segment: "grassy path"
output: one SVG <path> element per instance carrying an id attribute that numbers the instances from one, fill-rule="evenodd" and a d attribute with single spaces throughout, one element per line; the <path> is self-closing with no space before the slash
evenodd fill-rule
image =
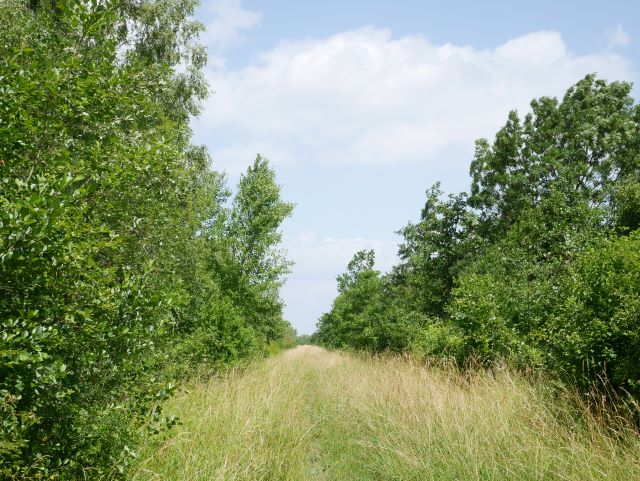
<path id="1" fill-rule="evenodd" d="M 192 387 L 172 400 L 167 411 L 178 414 L 183 422 L 162 445 L 149 448 L 133 478 L 138 481 L 147 480 L 266 480 L 335 481 L 440 480 L 640 480 L 640 441 L 637 435 L 620 427 L 616 438 L 596 420 L 565 400 L 555 398 L 541 385 L 533 385 L 505 370 L 490 374 L 481 372 L 464 378 L 453 370 L 426 368 L 402 359 L 368 359 L 323 350 L 317 347 L 302 346 L 240 371 Z"/>

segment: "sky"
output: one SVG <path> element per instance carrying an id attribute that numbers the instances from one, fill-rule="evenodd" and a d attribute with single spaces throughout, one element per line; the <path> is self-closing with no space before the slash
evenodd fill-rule
<path id="1" fill-rule="evenodd" d="M 596 72 L 603 79 L 637 81 L 640 55 L 640 1 L 611 1 L 402 1 L 204 0 L 196 15 L 208 27 L 201 39 L 210 52 L 206 73 L 212 92 L 199 117 L 193 120 L 194 142 L 208 146 L 215 170 L 224 170 L 233 185 L 259 152 L 275 166 L 283 198 L 296 204 L 294 215 L 283 224 L 283 246 L 294 265 L 282 292 L 286 317 L 300 334 L 311 334 L 320 315 L 329 310 L 336 293 L 336 279 L 355 252 L 362 249 L 375 249 L 377 268 L 385 272 L 397 261 L 398 229 L 419 219 L 427 188 L 439 180 L 446 193 L 465 191 L 469 186 L 468 170 L 476 138 L 491 138 L 504 123 L 510 110 L 526 113 L 531 99 L 542 96 L 560 96 L 586 74 Z"/>

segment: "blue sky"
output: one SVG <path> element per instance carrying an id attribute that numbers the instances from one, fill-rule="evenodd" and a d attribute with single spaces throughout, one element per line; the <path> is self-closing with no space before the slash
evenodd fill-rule
<path id="1" fill-rule="evenodd" d="M 282 292 L 286 316 L 300 333 L 311 333 L 320 314 L 328 310 L 335 295 L 335 280 L 357 249 L 375 248 L 378 268 L 386 271 L 395 261 L 398 229 L 419 217 L 427 187 L 440 180 L 446 192 L 466 191 L 474 139 L 491 136 L 503 124 L 510 109 L 526 112 L 530 99 L 544 95 L 558 96 L 587 73 L 596 71 L 602 78 L 636 81 L 640 57 L 640 1 L 445 2 L 297 1 L 205 0 L 197 15 L 208 28 L 201 40 L 208 46 L 210 59 L 206 74 L 214 94 L 205 102 L 203 114 L 193 122 L 195 141 L 209 146 L 216 169 L 225 170 L 233 184 L 258 152 L 269 158 L 277 170 L 284 198 L 297 204 L 293 217 L 284 224 L 284 246 L 296 264 Z"/>

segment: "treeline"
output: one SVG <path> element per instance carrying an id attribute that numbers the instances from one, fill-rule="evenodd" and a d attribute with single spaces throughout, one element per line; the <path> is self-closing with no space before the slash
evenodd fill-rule
<path id="1" fill-rule="evenodd" d="M 198 366 L 212 370 L 263 352 L 286 336 L 294 344 L 292 329 L 283 319 L 279 288 L 290 265 L 278 248 L 281 238 L 278 227 L 293 209 L 283 200 L 268 162 L 259 156 L 242 177 L 232 197 L 222 174 L 212 171 L 206 149 L 192 145 L 189 121 L 208 92 L 203 75 L 206 54 L 196 41 L 202 26 L 192 20 L 194 0 L 3 0 L 0 11 L 0 479 L 100 479 L 120 476 L 135 457 L 139 440 L 176 422 L 161 415 L 161 404 L 175 389 L 176 383 Z"/>
<path id="2" fill-rule="evenodd" d="M 375 270 L 373 251 L 357 252 L 346 273 L 338 277 L 338 293 L 331 310 L 320 318 L 315 339 L 325 345 L 376 351 L 411 351 L 421 356 L 448 356 L 463 364 L 472 359 L 489 363 L 503 358 L 518 366 L 539 366 L 587 389 L 602 381 L 640 397 L 640 165 L 640 108 L 629 95 L 633 86 L 624 82 L 605 82 L 590 74 L 568 90 L 563 100 L 545 97 L 531 101 L 531 110 L 523 119 L 514 111 L 492 141 L 478 140 L 470 169 L 471 191 L 445 197 L 437 184 L 429 189 L 420 220 L 401 229 L 400 262 L 386 275 Z"/>

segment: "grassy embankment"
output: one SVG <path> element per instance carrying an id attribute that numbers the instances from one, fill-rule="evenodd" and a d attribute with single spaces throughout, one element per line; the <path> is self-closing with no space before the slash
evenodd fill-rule
<path id="1" fill-rule="evenodd" d="M 286 352 L 242 372 L 238 371 L 192 387 L 172 400 L 167 411 L 178 414 L 183 422 L 160 447 L 149 447 L 133 479 L 141 480 L 314 480 L 422 480 L 640 480 L 640 437 L 622 423 L 613 427 L 566 398 L 555 395 L 542 382 L 532 383 L 506 369 L 463 376 L 453 369 L 423 367 L 402 358 L 371 359 L 326 351 L 307 345 Z"/>

